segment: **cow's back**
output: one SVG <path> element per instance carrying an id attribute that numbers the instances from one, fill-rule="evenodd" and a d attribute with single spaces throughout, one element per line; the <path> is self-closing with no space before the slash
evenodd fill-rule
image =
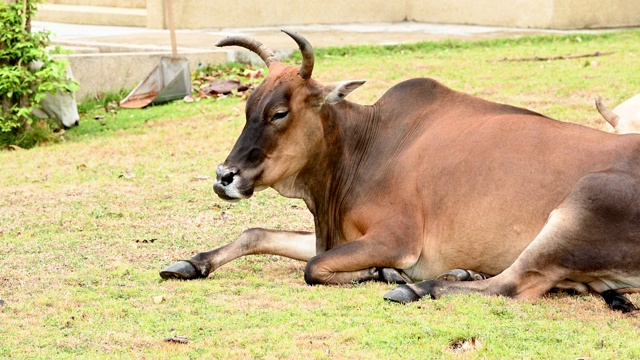
<path id="1" fill-rule="evenodd" d="M 413 222 L 417 225 L 413 236 L 421 237 L 423 246 L 421 259 L 429 258 L 429 262 L 418 261 L 411 274 L 415 278 L 431 278 L 446 268 L 465 268 L 496 274 L 509 266 L 541 229 L 550 213 L 567 195 L 578 179 L 590 172 L 607 170 L 616 167 L 638 172 L 636 159 L 640 158 L 640 140 L 636 137 L 620 137 L 578 125 L 560 122 L 528 110 L 486 101 L 469 95 L 451 90 L 430 79 L 417 79 L 402 83 L 393 88 L 377 102 L 383 127 L 377 146 L 372 146 L 378 153 L 366 168 L 373 169 L 377 158 L 379 171 L 375 181 L 369 181 L 373 188 L 364 188 L 360 191 L 369 201 L 361 202 L 365 208 L 373 203 L 393 205 L 389 214 L 371 217 L 373 223 L 402 214 L 404 222 Z M 504 255 L 497 259 L 490 258 L 495 253 L 494 244 L 499 244 Z M 372 176 L 363 172 L 363 182 Z M 399 207 L 413 211 L 398 211 Z"/>

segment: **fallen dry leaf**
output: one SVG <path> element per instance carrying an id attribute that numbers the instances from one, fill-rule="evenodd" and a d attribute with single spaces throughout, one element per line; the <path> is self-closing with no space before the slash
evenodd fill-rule
<path id="1" fill-rule="evenodd" d="M 173 342 L 177 343 L 186 344 L 188 343 L 188 338 L 185 336 L 172 336 L 174 337 L 166 338 L 163 340 L 166 342 Z"/>
<path id="2" fill-rule="evenodd" d="M 207 84 L 199 88 L 199 94 L 206 96 L 213 96 L 228 95 L 232 94 L 233 89 L 239 92 L 248 91 L 249 87 L 245 85 L 242 85 L 239 81 L 235 80 L 226 79 L 224 80 L 220 80 L 212 81 Z"/>
<path id="3" fill-rule="evenodd" d="M 255 70 L 245 69 L 243 75 L 246 77 L 253 79 L 257 78 L 261 78 L 263 76 L 263 72 L 262 68 Z"/>
<path id="4" fill-rule="evenodd" d="M 472 337 L 468 339 L 457 339 L 452 342 L 449 346 L 449 350 L 456 352 L 464 352 L 472 350 L 477 350 L 483 348 L 481 343 L 476 337 Z"/>
<path id="5" fill-rule="evenodd" d="M 241 99 L 242 100 L 246 101 L 249 97 L 251 95 L 251 91 L 246 91 L 242 94 Z"/>
<path id="6" fill-rule="evenodd" d="M 105 110 L 109 112 L 116 112 L 116 110 L 119 106 L 119 103 L 116 101 L 111 101 L 105 106 Z"/>
<path id="7" fill-rule="evenodd" d="M 210 179 L 212 177 L 203 175 L 197 175 L 192 178 L 192 181 L 205 181 Z"/>
<path id="8" fill-rule="evenodd" d="M 87 168 L 87 165 L 85 164 L 80 164 L 76 166 L 77 170 L 83 170 Z"/>
<path id="9" fill-rule="evenodd" d="M 130 179 L 135 178 L 136 175 L 133 173 L 128 169 L 126 169 L 124 173 L 120 175 L 119 174 L 119 178 L 123 178 Z"/>
<path id="10" fill-rule="evenodd" d="M 183 98 L 184 102 L 189 103 L 191 103 L 195 101 L 195 100 L 192 95 L 188 95 Z"/>

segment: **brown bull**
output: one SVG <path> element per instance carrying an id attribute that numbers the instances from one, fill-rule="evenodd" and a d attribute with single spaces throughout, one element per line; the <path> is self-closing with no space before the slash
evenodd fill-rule
<path id="1" fill-rule="evenodd" d="M 339 284 L 371 280 L 405 283 L 385 296 L 387 300 L 406 302 L 450 293 L 477 292 L 523 298 L 537 298 L 556 286 L 600 293 L 611 307 L 625 311 L 636 308 L 621 293 L 640 287 L 640 135 L 617 136 L 577 125 L 560 122 L 528 110 L 490 102 L 452 90 L 431 79 L 411 79 L 393 87 L 371 106 L 362 106 L 343 99 L 365 81 L 347 81 L 325 86 L 311 78 L 315 58 L 312 47 L 302 36 L 287 32 L 298 44 L 304 57 L 300 68 L 286 66 L 276 60 L 272 52 L 258 41 L 234 36 L 221 41 L 218 46 L 240 45 L 259 54 L 269 68 L 269 75 L 246 103 L 246 125 L 226 161 L 218 167 L 214 190 L 222 199 L 234 201 L 251 197 L 254 191 L 272 187 L 284 196 L 303 199 L 315 219 L 315 233 L 249 229 L 230 244 L 177 263 L 160 272 L 163 278 L 191 279 L 206 276 L 229 261 L 248 254 L 276 254 L 308 262 L 303 276 L 308 284 Z M 467 269 L 495 277 L 473 282 L 424 281 L 456 268 Z"/>

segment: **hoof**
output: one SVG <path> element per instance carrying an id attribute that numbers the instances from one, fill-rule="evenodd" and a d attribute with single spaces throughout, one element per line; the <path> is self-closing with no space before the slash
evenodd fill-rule
<path id="1" fill-rule="evenodd" d="M 469 270 L 467 270 L 468 272 L 471 276 L 473 281 L 479 281 L 488 279 L 490 276 L 483 273 L 480 273 Z"/>
<path id="2" fill-rule="evenodd" d="M 187 261 L 179 261 L 162 270 L 159 275 L 166 280 L 170 279 L 187 280 L 195 279 L 203 277 L 195 266 L 191 262 Z"/>
<path id="3" fill-rule="evenodd" d="M 418 301 L 420 298 L 411 288 L 405 285 L 400 285 L 382 297 L 386 300 L 403 304 Z"/>
<path id="4" fill-rule="evenodd" d="M 411 284 L 412 282 L 407 276 L 403 276 L 403 271 L 392 268 L 381 268 L 378 270 L 379 274 L 379 280 L 383 282 L 394 284 Z"/>
<path id="5" fill-rule="evenodd" d="M 462 269 L 454 269 L 440 275 L 435 279 L 437 280 L 448 281 L 450 282 L 461 281 L 466 281 L 473 280 L 472 276 L 469 271 Z"/>
<path id="6" fill-rule="evenodd" d="M 628 313 L 634 311 L 640 310 L 640 309 L 633 304 L 628 298 L 622 294 L 617 293 L 615 290 L 606 290 L 601 295 L 607 304 L 611 309 L 616 311 L 620 311 L 624 313 Z"/>

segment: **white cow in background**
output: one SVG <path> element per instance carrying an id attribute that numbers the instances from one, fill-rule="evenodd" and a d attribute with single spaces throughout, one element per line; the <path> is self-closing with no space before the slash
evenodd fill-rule
<path id="1" fill-rule="evenodd" d="M 622 103 L 610 111 L 602 102 L 600 98 L 596 98 L 596 106 L 599 112 L 608 123 L 612 126 L 614 130 L 613 132 L 617 134 L 640 133 L 640 93 Z"/>
<path id="2" fill-rule="evenodd" d="M 36 117 L 44 119 L 47 118 L 55 120 L 61 128 L 69 128 L 79 124 L 79 115 L 77 107 L 77 104 L 74 93 L 61 90 L 54 93 L 48 92 L 45 98 L 40 102 L 39 107 L 34 107 L 33 113 Z M 34 61 L 29 65 L 29 69 L 34 72 L 43 66 L 43 61 Z M 73 75 L 69 66 L 66 66 L 66 73 L 68 78 L 73 78 Z"/>

